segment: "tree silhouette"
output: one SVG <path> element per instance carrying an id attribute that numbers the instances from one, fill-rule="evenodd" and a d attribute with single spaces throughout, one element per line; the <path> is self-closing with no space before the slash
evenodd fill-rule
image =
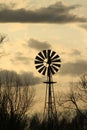
<path id="1" fill-rule="evenodd" d="M 80 77 L 80 81 L 78 83 L 74 83 L 70 86 L 71 88 L 69 93 L 65 94 L 64 93 L 59 95 L 57 98 L 57 102 L 59 106 L 66 110 L 74 112 L 75 110 L 75 116 L 73 118 L 71 123 L 70 124 L 70 130 L 86 130 L 87 128 L 87 75 L 85 74 Z"/>
<path id="2" fill-rule="evenodd" d="M 0 34 L 0 44 L 4 42 L 7 37 L 7 35 L 5 34 Z"/>
<path id="3" fill-rule="evenodd" d="M 29 87 L 29 84 L 28 84 L 24 86 L 21 76 L 22 75 L 18 75 L 16 72 L 12 71 L 11 71 L 4 70 L 0 71 L 0 130 L 16 130 L 14 129 L 18 130 L 21 129 L 19 130 L 24 130 L 24 127 L 26 127 L 27 120 L 26 115 L 26 113 L 32 105 L 34 97 L 34 93 L 35 94 L 33 89 Z"/>
<path id="4" fill-rule="evenodd" d="M 73 84 L 73 87 L 72 85 L 69 93 L 60 95 L 57 99 L 59 100 L 57 100 L 59 105 L 65 108 L 69 109 L 76 110 L 77 113 L 81 114 L 81 116 L 83 116 L 87 121 L 87 116 L 85 111 L 87 111 L 87 76 L 86 75 L 82 75 L 80 78 L 80 79 L 79 83 Z"/>

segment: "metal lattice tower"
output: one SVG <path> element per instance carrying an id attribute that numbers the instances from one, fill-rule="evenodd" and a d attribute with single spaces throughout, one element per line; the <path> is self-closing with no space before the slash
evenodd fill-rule
<path id="1" fill-rule="evenodd" d="M 53 82 L 52 75 L 54 75 L 58 70 L 59 72 L 59 69 L 61 65 L 61 63 L 60 65 L 61 61 L 59 55 L 56 54 L 56 52 L 49 50 L 44 50 L 41 52 L 39 52 L 35 59 L 35 65 L 37 66 L 35 66 L 39 73 L 43 74 L 41 75 L 46 75 L 47 77 L 47 81 L 43 83 L 47 84 L 46 85 L 46 92 L 45 99 L 44 114 L 44 118 L 45 118 L 49 121 L 55 117 L 56 113 L 56 106 L 55 102 L 54 89 L 53 84 L 57 82 Z"/>

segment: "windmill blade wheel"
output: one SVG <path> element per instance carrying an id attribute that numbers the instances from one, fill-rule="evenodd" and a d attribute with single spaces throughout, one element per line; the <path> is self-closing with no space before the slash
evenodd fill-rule
<path id="1" fill-rule="evenodd" d="M 48 75 L 49 77 L 49 74 L 53 75 L 54 74 L 58 71 L 59 71 L 60 66 L 61 68 L 61 63 L 60 65 L 61 61 L 59 55 L 56 54 L 56 52 L 49 49 L 50 50 L 44 50 L 41 52 L 39 52 L 35 59 L 35 66 L 39 73 L 41 73 L 43 75 Z"/>

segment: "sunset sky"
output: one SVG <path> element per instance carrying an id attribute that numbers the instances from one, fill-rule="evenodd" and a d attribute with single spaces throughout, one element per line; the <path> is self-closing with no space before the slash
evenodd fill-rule
<path id="1" fill-rule="evenodd" d="M 29 73 L 30 79 L 34 79 L 38 77 L 43 80 L 44 80 L 44 76 L 38 73 L 36 69 L 35 70 L 34 60 L 39 51 L 41 51 L 45 49 L 49 49 L 49 48 L 57 52 L 58 56 L 59 54 L 61 58 L 61 68 L 59 72 L 53 76 L 54 80 L 60 83 L 71 82 L 76 80 L 82 74 L 87 72 L 87 0 L 0 0 L 0 33 L 5 35 L 6 33 L 7 37 L 4 42 L 0 45 L 0 69 L 14 70 L 18 72 L 18 73 L 22 72 L 26 72 Z M 37 83 L 39 82 L 36 82 L 36 86 L 40 86 L 42 85 Z"/>

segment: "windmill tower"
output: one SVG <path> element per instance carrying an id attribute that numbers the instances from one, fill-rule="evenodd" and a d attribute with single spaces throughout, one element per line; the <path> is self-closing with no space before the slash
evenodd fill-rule
<path id="1" fill-rule="evenodd" d="M 50 121 L 50 119 L 53 119 L 55 117 L 56 113 L 56 106 L 55 102 L 54 89 L 53 84 L 57 82 L 53 82 L 53 80 L 52 76 L 58 71 L 59 71 L 59 69 L 61 65 L 61 63 L 60 65 L 61 61 L 59 55 L 56 54 L 56 52 L 49 50 L 44 50 L 41 52 L 39 52 L 35 59 L 35 66 L 39 73 L 43 74 L 41 75 L 46 75 L 47 77 L 47 81 L 43 83 L 47 84 L 46 85 L 46 92 L 45 99 L 44 114 L 44 118 L 45 116 L 47 120 Z"/>

